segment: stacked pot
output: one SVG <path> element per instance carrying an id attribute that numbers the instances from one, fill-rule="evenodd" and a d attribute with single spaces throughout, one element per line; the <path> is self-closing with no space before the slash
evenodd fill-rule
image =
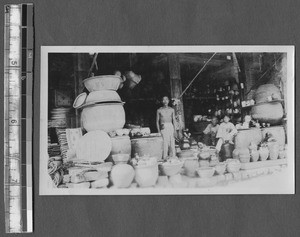
<path id="1" fill-rule="evenodd" d="M 281 93 L 279 89 L 279 88 L 272 84 L 266 84 L 262 85 L 256 90 L 254 98 L 256 103 L 252 108 L 251 111 L 251 115 L 254 120 L 257 120 L 262 123 L 269 123 L 273 125 L 281 124 L 282 119 L 284 114 L 282 104 L 281 105 L 282 101 Z"/>
<path id="2" fill-rule="evenodd" d="M 116 75 L 105 75 L 103 76 L 97 76 L 88 78 L 83 81 L 84 85 L 90 93 L 88 95 L 85 93 L 80 94 L 74 101 L 73 107 L 77 109 L 82 109 L 81 114 L 81 125 L 88 133 L 97 131 L 101 131 L 106 133 L 114 131 L 123 128 L 125 121 L 125 111 L 123 107 L 123 103 L 120 97 L 116 91 L 119 89 L 122 84 L 122 78 Z M 108 146 L 112 147 L 112 141 Z M 91 143 L 95 143 L 95 141 L 91 141 Z"/>

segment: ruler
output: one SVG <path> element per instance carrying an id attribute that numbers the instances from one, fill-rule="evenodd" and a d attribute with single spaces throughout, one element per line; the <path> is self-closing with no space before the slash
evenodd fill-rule
<path id="1" fill-rule="evenodd" d="M 5 5 L 4 42 L 4 140 L 4 189 L 5 217 L 6 233 L 13 233 L 32 232 L 33 227 L 32 213 L 32 146 L 32 93 L 33 71 L 33 4 L 15 4 L 13 5 Z"/>

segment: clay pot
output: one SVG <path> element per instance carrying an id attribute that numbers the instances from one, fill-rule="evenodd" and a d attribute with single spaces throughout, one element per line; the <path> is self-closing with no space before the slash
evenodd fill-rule
<path id="1" fill-rule="evenodd" d="M 265 84 L 260 86 L 259 86 L 255 93 L 254 98 L 256 102 L 256 103 L 260 103 L 267 102 L 269 97 L 270 97 L 274 100 L 280 100 L 281 98 L 281 93 L 278 87 L 277 87 L 273 84 Z"/>
<path id="2" fill-rule="evenodd" d="M 250 158 L 251 162 L 257 162 L 259 158 L 259 153 L 257 149 L 251 149 L 250 152 Z"/>
<path id="3" fill-rule="evenodd" d="M 279 147 L 277 143 L 275 142 L 271 142 L 268 144 L 269 152 L 269 156 L 270 160 L 274 160 L 278 159 L 279 153 Z"/>
<path id="4" fill-rule="evenodd" d="M 120 164 L 113 166 L 110 177 L 114 185 L 115 186 L 119 188 L 126 188 L 130 186 L 134 178 L 135 174 L 134 170 L 132 167 L 132 166 L 125 164 Z"/>
<path id="5" fill-rule="evenodd" d="M 159 175 L 158 168 L 158 164 L 153 164 L 155 165 L 143 166 L 136 166 L 135 169 L 135 179 L 139 186 L 142 187 L 146 187 L 153 186 L 155 185 L 158 178 L 158 173 Z"/>
<path id="6" fill-rule="evenodd" d="M 269 151 L 267 147 L 260 147 L 258 151 L 259 153 L 259 157 L 260 161 L 266 161 L 268 159 L 269 155 Z"/>
<path id="7" fill-rule="evenodd" d="M 183 165 L 185 172 L 186 175 L 190 177 L 195 177 L 196 175 L 196 171 L 199 167 L 199 165 L 198 158 L 192 157 L 188 157 L 190 158 L 186 158 L 182 159 L 184 160 L 184 165 Z M 207 160 L 206 162 L 208 162 Z"/>
<path id="8" fill-rule="evenodd" d="M 125 112 L 122 103 L 116 103 L 108 104 L 104 103 L 106 104 L 97 104 L 92 106 L 84 107 L 81 114 L 81 120 L 83 128 L 87 131 L 101 130 L 107 132 L 109 132 L 114 131 L 123 127 L 125 123 Z"/>
<path id="9" fill-rule="evenodd" d="M 249 163 L 250 161 L 250 154 L 248 155 L 239 155 L 239 159 L 241 163 Z"/>
<path id="10" fill-rule="evenodd" d="M 111 152 L 109 157 L 107 161 L 112 161 L 112 155 L 119 154 L 127 154 L 131 155 L 131 144 L 129 136 L 119 136 L 111 138 L 112 146 Z"/>
<path id="11" fill-rule="evenodd" d="M 235 138 L 235 148 L 248 148 L 251 143 L 259 144 L 261 142 L 262 138 L 261 130 L 257 128 L 250 128 L 252 129 L 244 130 L 239 130 Z"/>
<path id="12" fill-rule="evenodd" d="M 251 110 L 251 115 L 253 119 L 253 120 L 257 120 L 262 123 L 269 123 L 272 125 L 276 125 L 281 123 L 283 116 L 283 108 L 281 102 L 269 102 L 271 103 L 266 103 L 258 104 L 254 105 Z"/>
<path id="13" fill-rule="evenodd" d="M 150 156 L 155 157 L 159 160 L 162 159 L 163 155 L 163 141 L 162 137 L 159 136 L 155 137 L 139 138 L 131 139 L 131 151 L 132 157 L 135 157 L 136 154 L 141 157 L 144 156 Z"/>

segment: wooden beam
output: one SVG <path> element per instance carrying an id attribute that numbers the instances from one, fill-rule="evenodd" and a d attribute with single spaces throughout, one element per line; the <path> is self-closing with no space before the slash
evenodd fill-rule
<path id="1" fill-rule="evenodd" d="M 172 98 L 179 98 L 182 92 L 182 87 L 180 71 L 180 64 L 178 54 L 173 53 L 167 55 L 168 59 L 169 73 L 170 77 L 171 95 Z M 182 98 L 180 98 L 180 103 L 174 107 L 175 111 L 175 116 L 177 124 L 175 126 L 178 131 L 179 138 L 180 137 L 182 137 L 182 131 L 185 127 L 184 116 L 184 111 Z"/>

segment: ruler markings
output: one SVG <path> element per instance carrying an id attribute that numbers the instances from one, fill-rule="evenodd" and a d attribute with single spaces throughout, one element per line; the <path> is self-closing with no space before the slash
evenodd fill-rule
<path id="1" fill-rule="evenodd" d="M 4 145 L 5 149 L 4 156 L 4 176 L 5 180 L 4 184 L 5 192 L 5 216 L 6 232 L 32 232 L 32 133 L 32 81 L 33 59 L 33 4 L 20 4 L 18 5 L 6 5 L 5 10 L 4 43 L 5 41 L 4 54 L 4 104 L 5 108 L 4 119 L 5 126 L 4 131 Z"/>

